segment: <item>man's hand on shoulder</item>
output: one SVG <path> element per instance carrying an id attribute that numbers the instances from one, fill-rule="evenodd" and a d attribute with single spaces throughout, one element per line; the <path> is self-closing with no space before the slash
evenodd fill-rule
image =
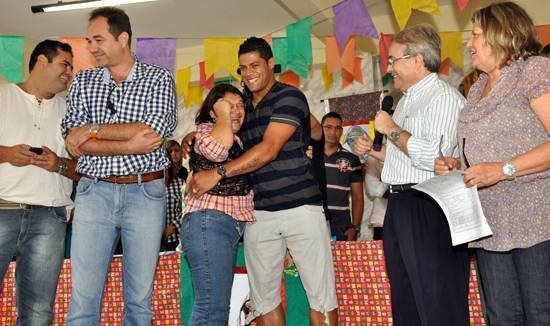
<path id="1" fill-rule="evenodd" d="M 9 147 L 7 146 L 0 146 L 0 163 L 8 163 L 14 166 L 21 167 L 26 166 L 32 164 L 32 160 L 39 155 L 30 151 L 30 146 L 25 144 L 20 144 Z"/>
<path id="2" fill-rule="evenodd" d="M 183 139 L 181 143 L 182 155 L 184 159 L 188 159 L 190 155 L 192 149 L 191 146 L 194 139 L 196 135 L 196 131 L 192 131 L 194 132 L 189 132 Z"/>

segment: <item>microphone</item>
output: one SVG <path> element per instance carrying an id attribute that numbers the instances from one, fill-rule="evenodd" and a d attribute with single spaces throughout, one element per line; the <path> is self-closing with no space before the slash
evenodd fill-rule
<path id="1" fill-rule="evenodd" d="M 383 98 L 381 105 L 381 110 L 391 114 L 391 110 L 393 106 L 393 96 L 389 95 Z M 382 142 L 384 135 L 376 130 L 375 135 L 375 137 L 372 145 L 372 149 L 375 151 L 380 151 L 382 147 Z"/>

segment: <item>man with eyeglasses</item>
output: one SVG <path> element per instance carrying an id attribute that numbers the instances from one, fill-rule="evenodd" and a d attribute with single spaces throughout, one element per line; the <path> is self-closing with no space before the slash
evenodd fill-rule
<path id="1" fill-rule="evenodd" d="M 191 196 L 199 196 L 213 187 L 223 178 L 247 174 L 254 191 L 254 203 L 256 222 L 248 224 L 244 236 L 246 264 L 251 288 L 251 299 L 254 313 L 264 325 L 285 325 L 285 318 L 281 303 L 280 288 L 285 256 L 287 247 L 297 267 L 309 301 L 311 325 L 337 325 L 337 302 L 329 232 L 323 211 L 322 196 L 317 180 L 313 176 L 309 159 L 304 155 L 312 133 L 321 137 L 321 130 L 318 122 L 311 118 L 306 98 L 300 90 L 276 81 L 274 74 L 274 59 L 270 45 L 263 39 L 250 37 L 239 47 L 239 65 L 247 95 L 245 120 L 239 132 L 246 151 L 238 158 L 222 165 L 217 169 L 196 173 L 186 187 Z"/>
<path id="2" fill-rule="evenodd" d="M 374 120 L 376 130 L 387 136 L 388 140 L 382 174 L 382 181 L 389 185 L 390 193 L 383 229 L 384 248 L 387 270 L 391 286 L 393 321 L 397 325 L 469 325 L 467 292 L 468 291 L 469 261 L 465 245 L 453 247 L 446 218 L 437 203 L 428 196 L 411 188 L 415 184 L 422 182 L 434 176 L 434 161 L 439 155 L 458 157 L 456 132 L 459 113 L 465 103 L 464 97 L 455 89 L 440 79 L 437 74 L 440 64 L 440 36 L 430 25 L 421 24 L 404 30 L 395 35 L 389 50 L 388 71 L 392 74 L 395 87 L 404 92 L 392 117 L 387 112 L 379 111 Z M 356 153 L 363 154 L 370 150 L 371 144 L 366 138 L 356 141 Z"/>
<path id="3" fill-rule="evenodd" d="M 45 40 L 36 45 L 30 57 L 28 79 L 19 84 L 2 84 L 0 88 L 0 285 L 11 261 L 16 256 L 16 289 L 17 325 L 51 325 L 53 318 L 53 309 L 57 286 L 65 251 L 65 245 L 67 206 L 71 205 L 72 179 L 77 180 L 79 176 L 75 172 L 76 163 L 68 157 L 59 127 L 59 122 L 66 110 L 65 100 L 56 94 L 66 89 L 72 77 L 72 51 L 70 45 L 55 40 Z"/>
<path id="4" fill-rule="evenodd" d="M 173 77 L 168 70 L 142 62 L 132 55 L 130 48 L 131 32 L 130 19 L 120 8 L 106 7 L 94 10 L 90 15 L 86 36 L 88 47 L 99 66 L 79 73 L 70 88 L 67 100 L 67 113 L 62 122 L 62 129 L 68 150 L 79 157 L 77 169 L 83 176 L 77 187 L 71 249 L 72 283 L 71 301 L 67 321 L 67 325 L 98 325 L 102 295 L 109 264 L 117 243 L 121 239 L 124 252 L 123 262 L 124 288 L 124 325 L 150 325 L 152 318 L 151 298 L 154 277 L 165 219 L 165 202 L 164 171 L 171 164 L 162 145 L 163 138 L 170 137 L 176 125 L 176 100 Z"/>

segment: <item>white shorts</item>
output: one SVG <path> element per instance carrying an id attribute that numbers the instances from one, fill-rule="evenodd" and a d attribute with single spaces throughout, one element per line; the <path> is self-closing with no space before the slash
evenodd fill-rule
<path id="1" fill-rule="evenodd" d="M 256 222 L 247 224 L 244 236 L 245 257 L 250 286 L 251 298 L 254 314 L 258 316 L 274 310 L 281 302 L 280 294 L 285 255 L 287 247 L 297 268 L 311 308 L 322 313 L 338 308 L 335 286 L 335 280 L 329 232 L 323 211 L 321 206 L 306 205 L 290 209 L 272 212 L 268 211 L 255 211 Z"/>

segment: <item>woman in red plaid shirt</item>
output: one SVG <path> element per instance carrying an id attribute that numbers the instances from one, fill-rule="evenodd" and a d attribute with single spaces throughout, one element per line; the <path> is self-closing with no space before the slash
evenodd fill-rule
<path id="1" fill-rule="evenodd" d="M 253 193 L 246 176 L 225 177 L 225 170 L 222 164 L 239 156 L 244 152 L 242 144 L 236 133 L 242 125 L 245 113 L 243 96 L 239 90 L 232 85 L 222 84 L 213 88 L 206 98 L 196 117 L 197 131 L 190 157 L 190 167 L 193 172 L 204 170 L 216 169 L 222 178 L 218 185 L 206 193 L 196 198 L 186 197 L 186 207 L 181 228 L 181 238 L 183 249 L 190 264 L 195 300 L 189 325 L 225 325 L 228 318 L 232 283 L 235 265 L 237 244 L 244 231 L 245 223 L 254 220 L 253 211 Z"/>

